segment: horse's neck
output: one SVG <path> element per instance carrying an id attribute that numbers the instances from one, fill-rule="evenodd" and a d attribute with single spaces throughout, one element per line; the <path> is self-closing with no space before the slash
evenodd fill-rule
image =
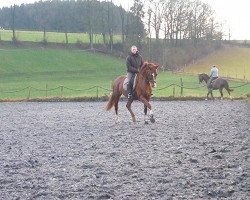
<path id="1" fill-rule="evenodd" d="M 204 75 L 204 78 L 203 78 L 206 83 L 208 82 L 209 78 L 209 76 L 208 75 Z"/>
<path id="2" fill-rule="evenodd" d="M 149 83 L 149 82 L 146 81 L 146 75 L 142 73 L 140 73 L 137 75 L 136 84 L 136 85 L 142 87 L 143 88 L 148 85 L 151 87 Z"/>

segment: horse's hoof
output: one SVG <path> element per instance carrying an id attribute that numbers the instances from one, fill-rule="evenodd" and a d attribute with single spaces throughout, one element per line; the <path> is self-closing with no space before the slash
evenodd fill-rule
<path id="1" fill-rule="evenodd" d="M 154 118 L 150 118 L 150 122 L 153 123 L 155 123 L 155 119 Z"/>
<path id="2" fill-rule="evenodd" d="M 135 117 L 132 117 L 133 124 L 134 123 L 136 123 L 136 121 Z"/>
<path id="3" fill-rule="evenodd" d="M 206 97 L 205 101 L 209 100 L 207 99 Z"/>
<path id="4" fill-rule="evenodd" d="M 145 121 L 144 124 L 149 124 L 149 122 L 147 121 Z"/>

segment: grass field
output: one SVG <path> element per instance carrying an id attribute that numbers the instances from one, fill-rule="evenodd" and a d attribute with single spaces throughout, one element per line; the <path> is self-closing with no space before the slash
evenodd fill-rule
<path id="1" fill-rule="evenodd" d="M 125 68 L 122 60 L 99 54 L 93 54 L 85 51 L 58 49 L 48 49 L 40 48 L 24 49 L 8 47 L 0 50 L 0 91 L 17 91 L 30 86 L 39 90 L 52 89 L 60 86 L 64 86 L 75 90 L 64 90 L 64 96 L 89 96 L 96 95 L 96 91 L 73 91 L 76 90 L 80 90 L 87 89 L 94 86 L 99 85 L 105 88 L 110 88 L 111 82 L 117 75 L 125 72 Z M 23 91 L 11 93 L 0 93 L 0 98 L 26 98 L 29 91 L 27 89 Z M 32 89 L 31 94 L 31 98 L 35 97 L 46 96 L 45 92 L 39 91 Z M 61 95 L 61 90 L 59 89 L 48 92 L 48 96 L 57 96 Z"/>
<path id="2" fill-rule="evenodd" d="M 213 65 L 217 65 L 219 69 L 219 72 L 220 76 L 246 80 L 250 81 L 250 48 L 231 47 L 227 47 L 215 52 L 215 53 L 197 61 L 197 63 L 191 65 L 184 69 L 185 74 L 186 73 L 191 73 L 195 74 L 200 73 L 207 73 L 207 75 L 210 71 L 210 67 Z"/>
<path id="3" fill-rule="evenodd" d="M 86 97 L 106 96 L 110 93 L 111 83 L 117 76 L 126 74 L 125 60 L 111 57 L 101 54 L 95 53 L 95 54 L 80 50 L 36 48 L 32 48 L 24 49 L 21 47 L 6 46 L 0 45 L 0 99 L 19 99 L 34 98 L 57 97 Z M 195 96 L 202 97 L 206 95 L 206 88 L 198 84 L 198 79 L 196 75 L 175 74 L 170 72 L 160 72 L 158 76 L 158 88 L 154 89 L 154 96 L 158 97 L 179 96 L 181 95 L 181 88 L 177 85 L 180 85 L 182 80 L 184 88 L 183 91 L 183 96 Z M 245 96 L 250 90 L 250 84 L 243 87 L 235 88 L 233 95 L 235 97 Z M 242 82 L 229 80 L 229 84 L 233 87 L 245 84 Z M 215 91 L 215 96 L 219 96 L 219 92 Z M 176 84 L 176 86 L 168 86 L 172 84 Z"/>
<path id="4" fill-rule="evenodd" d="M 38 42 L 42 42 L 44 38 L 43 37 L 43 32 L 39 31 L 20 31 L 16 30 L 16 36 L 18 41 Z M 89 37 L 87 33 L 68 33 L 68 42 L 72 44 L 77 43 L 89 43 Z M 60 43 L 66 43 L 65 33 L 57 32 L 46 32 L 46 38 L 47 42 Z M 1 40 L 6 41 L 12 41 L 12 31 L 10 30 L 0 30 L 0 32 Z M 103 44 L 103 39 L 102 35 L 98 34 L 94 34 L 94 37 L 93 42 L 96 44 Z M 121 36 L 119 35 L 114 35 L 113 37 L 114 43 L 121 42 Z"/>

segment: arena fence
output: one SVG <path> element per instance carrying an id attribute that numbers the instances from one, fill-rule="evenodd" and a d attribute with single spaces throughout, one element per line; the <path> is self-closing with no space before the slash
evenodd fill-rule
<path id="1" fill-rule="evenodd" d="M 30 86 L 20 89 L 8 91 L 0 90 L 0 99 L 4 99 L 1 94 L 9 94 L 22 93 L 24 97 L 24 98 L 21 99 L 26 99 L 28 100 L 34 98 L 35 95 L 31 95 L 35 93 L 37 94 L 38 93 L 39 98 L 46 98 L 55 97 L 64 98 L 69 96 L 64 94 L 68 92 L 74 93 L 78 92 L 82 94 L 80 95 L 81 97 L 84 92 L 89 92 L 89 95 L 84 95 L 88 97 L 99 98 L 100 98 L 104 96 L 108 96 L 112 90 L 101 86 L 93 86 L 88 88 L 82 89 L 76 89 L 68 87 L 61 85 L 57 87 L 48 89 L 48 85 L 47 84 L 45 89 L 41 89 Z M 195 90 L 204 87 L 206 87 L 206 85 L 201 85 L 193 87 L 185 87 L 181 78 L 181 80 L 180 84 L 172 84 L 159 88 L 154 89 L 154 91 L 158 91 L 169 90 L 172 88 L 172 93 L 170 90 L 171 95 L 170 96 L 174 97 L 178 96 L 179 97 L 184 95 L 184 90 Z M 250 82 L 247 82 L 237 86 L 230 86 L 230 88 L 237 88 L 246 86 L 250 84 Z M 176 93 L 178 87 L 179 88 L 178 93 L 179 94 Z M 12 97 L 8 98 L 6 99 L 15 99 Z"/>

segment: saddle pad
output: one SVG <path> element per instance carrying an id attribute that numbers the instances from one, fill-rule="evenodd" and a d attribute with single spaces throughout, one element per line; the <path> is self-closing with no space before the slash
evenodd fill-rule
<path id="1" fill-rule="evenodd" d="M 126 92 L 127 91 L 127 87 L 128 81 L 127 77 L 126 77 L 123 83 L 123 88 Z M 136 73 L 134 80 L 133 87 L 133 91 L 135 88 L 135 86 L 137 75 Z"/>

